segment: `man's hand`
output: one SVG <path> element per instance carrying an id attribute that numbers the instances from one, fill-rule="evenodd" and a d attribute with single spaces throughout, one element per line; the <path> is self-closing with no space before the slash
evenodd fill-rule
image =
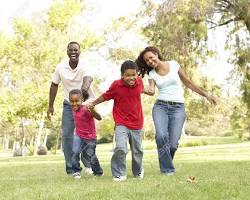
<path id="1" fill-rule="evenodd" d="M 51 116 L 49 116 L 54 114 L 54 108 L 53 107 L 49 107 L 47 111 L 47 116 L 49 120 L 51 120 Z"/>

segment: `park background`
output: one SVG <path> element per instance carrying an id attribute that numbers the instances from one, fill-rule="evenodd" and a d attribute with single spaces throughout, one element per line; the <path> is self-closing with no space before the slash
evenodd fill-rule
<path id="1" fill-rule="evenodd" d="M 87 187 L 87 199 L 129 199 L 167 199 L 164 192 L 168 191 L 169 199 L 247 199 L 249 192 L 249 179 L 250 133 L 250 36 L 250 0 L 244 0 L 143 0 L 114 1 L 80 0 L 33 1 L 29 0 L 16 1 L 1 1 L 0 28 L 0 92 L 0 160 L 2 193 L 0 199 L 67 199 L 71 197 L 80 198 L 82 193 L 75 193 L 65 187 L 64 182 L 69 183 L 76 191 L 79 184 L 67 179 L 63 173 L 63 158 L 61 150 L 61 119 L 63 92 L 61 85 L 55 101 L 55 114 L 51 122 L 47 120 L 46 115 L 51 77 L 56 65 L 63 59 L 67 59 L 66 46 L 69 41 L 78 41 L 81 46 L 81 58 L 85 63 L 86 68 L 94 77 L 93 88 L 97 96 L 107 89 L 112 81 L 120 77 L 120 64 L 127 59 L 135 60 L 139 52 L 149 44 L 158 47 L 166 60 L 177 60 L 191 79 L 209 93 L 217 98 L 218 103 L 216 107 L 212 106 L 203 98 L 185 88 L 185 102 L 187 115 L 179 150 L 176 157 L 178 175 L 172 180 L 162 178 L 157 170 L 158 166 L 151 112 L 156 97 L 143 96 L 143 104 L 145 119 L 144 131 L 145 167 L 148 172 L 144 183 L 133 182 L 124 186 L 114 186 L 119 193 L 108 192 L 108 187 L 112 185 L 110 176 L 100 182 L 105 185 L 99 193 L 93 195 L 92 188 L 82 180 L 79 185 Z M 111 154 L 113 133 L 112 101 L 97 106 L 104 119 L 97 123 L 98 144 L 97 151 L 109 176 L 109 159 Z M 198 177 L 195 187 L 187 185 L 186 179 L 190 174 Z M 55 193 L 44 192 L 55 184 L 59 186 Z M 38 181 L 37 186 L 29 187 L 34 180 Z M 99 182 L 88 178 L 93 186 Z M 160 192 L 156 190 L 152 191 L 152 187 L 161 188 Z M 162 186 L 161 183 L 169 184 L 172 186 Z M 45 176 L 49 177 L 49 181 L 45 181 Z M 24 189 L 20 189 L 20 185 L 25 185 Z M 13 180 L 17 183 L 10 186 Z M 183 187 L 183 191 L 176 190 Z M 60 189 L 65 190 L 62 195 Z M 130 196 L 134 192 L 136 197 Z M 222 193 L 223 190 L 231 192 Z"/>

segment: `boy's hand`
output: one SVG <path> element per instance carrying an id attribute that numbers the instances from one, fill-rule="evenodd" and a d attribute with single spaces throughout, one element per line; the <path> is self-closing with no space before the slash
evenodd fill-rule
<path id="1" fill-rule="evenodd" d="M 89 101 L 86 106 L 87 106 L 88 110 L 92 111 L 94 108 L 95 107 L 92 101 Z"/>

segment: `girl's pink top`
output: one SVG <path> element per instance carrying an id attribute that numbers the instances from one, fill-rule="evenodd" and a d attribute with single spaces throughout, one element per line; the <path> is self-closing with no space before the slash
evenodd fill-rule
<path id="1" fill-rule="evenodd" d="M 81 138 L 88 139 L 96 139 L 96 131 L 94 118 L 91 114 L 90 112 L 85 105 L 82 105 L 79 110 L 75 111 L 73 111 L 73 115 L 75 124 L 75 131 L 77 135 Z"/>

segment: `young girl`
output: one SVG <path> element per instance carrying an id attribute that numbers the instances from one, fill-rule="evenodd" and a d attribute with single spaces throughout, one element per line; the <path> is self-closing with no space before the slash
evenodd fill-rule
<path id="1" fill-rule="evenodd" d="M 82 169 L 80 166 L 80 154 L 82 154 L 86 159 L 90 161 L 91 167 L 94 175 L 99 176 L 103 176 L 103 171 L 100 165 L 97 157 L 95 153 L 96 147 L 96 131 L 94 119 L 101 120 L 101 115 L 93 109 L 89 109 L 84 105 L 81 104 L 88 99 L 88 93 L 82 93 L 81 90 L 74 89 L 69 92 L 69 98 L 73 113 L 74 120 L 75 124 L 75 133 L 73 141 L 73 150 L 72 163 L 73 175 L 76 179 L 80 179 L 81 177 L 80 173 Z"/>

